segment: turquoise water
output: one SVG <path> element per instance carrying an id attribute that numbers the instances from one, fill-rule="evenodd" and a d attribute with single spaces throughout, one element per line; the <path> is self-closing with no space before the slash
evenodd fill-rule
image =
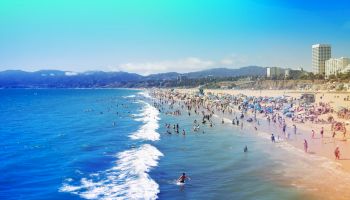
<path id="1" fill-rule="evenodd" d="M 293 186 L 289 176 L 294 176 L 295 171 L 287 170 L 295 168 L 293 159 L 299 159 L 291 155 L 292 163 L 284 158 L 288 152 L 271 144 L 267 137 L 259 137 L 248 128 L 243 132 L 229 123 L 222 125 L 217 120 L 213 128 L 203 126 L 198 134 L 191 131 L 193 119 L 199 120 L 199 116 L 173 116 L 158 112 L 152 105 L 150 99 L 145 98 L 143 94 L 136 90 L 75 90 L 71 89 L 61 90 L 48 89 L 34 90 L 0 90 L 0 117 L 1 121 L 0 134 L 0 199 L 162 199 L 312 199 L 307 189 Z M 187 136 L 166 133 L 165 123 L 179 123 L 181 129 L 186 129 Z M 192 178 L 183 186 L 176 185 L 176 180 L 182 172 L 186 172 Z M 249 153 L 243 153 L 244 145 L 248 145 Z"/>

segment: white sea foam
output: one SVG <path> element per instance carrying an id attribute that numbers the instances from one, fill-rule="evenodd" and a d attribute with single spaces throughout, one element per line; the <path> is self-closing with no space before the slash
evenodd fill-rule
<path id="1" fill-rule="evenodd" d="M 129 95 L 127 96 L 123 96 L 123 98 L 135 98 L 137 96 L 133 95 Z"/>
<path id="2" fill-rule="evenodd" d="M 117 159 L 116 166 L 106 171 L 99 173 L 97 177 L 96 174 L 89 175 L 89 178 L 82 178 L 78 185 L 71 185 L 71 181 L 64 183 L 60 190 L 62 192 L 68 192 L 79 195 L 81 197 L 87 199 L 101 199 L 105 200 L 114 199 L 157 199 L 157 195 L 159 192 L 159 186 L 147 173 L 154 167 L 158 165 L 158 160 L 163 154 L 155 147 L 149 144 L 145 144 L 138 148 L 124 151 L 118 154 Z"/>
<path id="3" fill-rule="evenodd" d="M 82 179 L 74 185 L 74 180 L 68 178 L 60 189 L 61 192 L 69 192 L 78 195 L 82 198 L 89 199 L 101 199 L 105 200 L 114 199 L 157 199 L 157 195 L 159 192 L 159 186 L 147 173 L 154 167 L 158 165 L 158 160 L 163 154 L 155 147 L 149 144 L 144 144 L 138 148 L 124 151 L 117 154 L 116 166 L 108 170 L 102 172 L 90 174 L 88 177 Z M 135 114 L 137 121 L 142 121 L 143 123 L 139 130 L 131 134 L 129 137 L 133 139 L 151 140 L 152 141 L 159 140 L 160 135 L 156 131 L 159 127 L 158 120 L 159 111 L 149 103 L 142 101 L 137 102 L 144 104 L 141 114 Z"/>
<path id="4" fill-rule="evenodd" d="M 143 96 L 147 98 L 152 98 L 147 91 L 142 91 L 138 93 L 138 94 Z"/>
<path id="5" fill-rule="evenodd" d="M 130 135 L 129 137 L 136 140 L 136 139 L 149 140 L 154 141 L 159 140 L 160 136 L 160 134 L 156 131 L 159 127 L 159 116 L 158 118 L 159 113 L 158 109 L 157 109 L 148 103 L 143 101 L 139 102 L 146 104 L 143 108 L 142 113 L 135 115 L 134 116 L 140 117 L 135 119 L 135 120 L 144 122 L 144 125 L 141 126 L 140 129 Z"/>

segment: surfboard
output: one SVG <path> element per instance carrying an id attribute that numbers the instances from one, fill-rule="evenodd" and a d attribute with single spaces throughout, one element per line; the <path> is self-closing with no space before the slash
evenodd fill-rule
<path id="1" fill-rule="evenodd" d="M 177 185 L 181 186 L 186 184 L 184 183 L 182 183 L 177 181 L 176 184 Z"/>

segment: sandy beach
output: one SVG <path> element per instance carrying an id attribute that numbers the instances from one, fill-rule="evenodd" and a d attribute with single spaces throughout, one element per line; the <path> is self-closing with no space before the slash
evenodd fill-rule
<path id="1" fill-rule="evenodd" d="M 216 118 L 216 121 L 221 121 L 223 125 L 229 125 L 234 129 L 239 129 L 242 133 L 255 135 L 270 140 L 273 133 L 277 144 L 292 155 L 298 155 L 298 159 L 302 159 L 301 163 L 307 160 L 312 167 L 311 171 L 305 171 L 304 166 L 297 166 L 291 171 L 286 169 L 295 183 L 296 187 L 301 183 L 312 187 L 316 190 L 321 190 L 317 193 L 321 198 L 324 194 L 328 199 L 330 194 L 337 193 L 334 197 L 337 199 L 345 199 L 349 196 L 347 184 L 350 179 L 350 148 L 348 145 L 349 135 L 347 131 L 350 127 L 348 122 L 349 118 L 347 114 L 343 116 L 339 115 L 340 109 L 344 110 L 348 108 L 350 103 L 348 100 L 349 93 L 341 93 L 322 91 L 314 92 L 315 98 L 313 103 L 304 104 L 300 103 L 303 91 L 273 90 L 204 90 L 202 95 L 198 89 L 179 89 L 167 90 L 154 90 L 154 94 L 158 97 L 169 100 L 169 106 L 177 102 L 187 106 L 181 110 L 193 111 L 198 115 L 203 117 L 203 123 L 206 116 L 211 116 L 207 118 L 211 124 L 211 117 Z M 336 148 L 340 151 L 338 160 L 336 158 Z M 307 150 L 305 147 L 304 141 L 307 141 Z M 340 190 L 342 196 L 338 196 Z M 317 179 L 324 176 L 324 179 Z M 298 160 L 294 161 L 300 164 Z"/>
<path id="2" fill-rule="evenodd" d="M 334 150 L 338 146 L 341 150 L 341 158 L 336 162 L 340 163 L 342 168 L 348 172 L 350 172 L 350 148 L 347 141 L 350 139 L 350 135 L 347 134 L 344 139 L 343 134 L 337 133 L 333 140 L 332 136 L 331 125 L 330 123 L 323 124 L 313 123 L 309 121 L 305 121 L 304 123 L 295 123 L 289 118 L 285 118 L 287 126 L 290 130 L 293 123 L 297 125 L 298 138 L 295 140 L 287 140 L 287 142 L 298 148 L 303 149 L 303 140 L 307 138 L 309 145 L 309 153 L 316 155 L 323 156 L 333 160 L 335 159 Z M 301 95 L 305 93 L 304 91 L 288 90 L 247 90 L 209 89 L 204 91 L 205 95 L 211 94 L 219 96 L 232 95 L 238 95 L 243 94 L 247 96 L 254 97 L 264 96 L 265 97 L 279 97 L 284 95 L 299 99 Z M 315 94 L 315 104 L 324 103 L 329 103 L 332 108 L 336 108 L 340 106 L 347 108 L 350 108 L 350 101 L 344 100 L 350 96 L 349 92 L 338 92 L 318 91 L 311 94 Z M 342 119 L 333 114 L 335 120 L 345 123 L 346 129 L 350 129 L 350 119 Z M 181 93 L 192 94 L 197 92 L 199 89 L 177 89 L 175 90 Z M 326 119 L 329 114 L 324 114 L 317 117 L 321 119 Z M 320 132 L 323 126 L 324 130 L 324 135 L 321 139 Z M 264 120 L 263 116 L 257 114 L 257 118 Z M 314 139 L 312 139 L 312 130 L 316 133 Z"/>

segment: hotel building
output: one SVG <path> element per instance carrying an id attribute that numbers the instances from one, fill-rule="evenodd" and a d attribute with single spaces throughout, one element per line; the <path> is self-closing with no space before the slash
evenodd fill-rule
<path id="1" fill-rule="evenodd" d="M 316 45 L 312 45 L 312 63 L 313 73 L 316 74 L 325 74 L 325 61 L 331 58 L 331 46 L 327 44 L 314 44 Z"/>
<path id="2" fill-rule="evenodd" d="M 330 75 L 338 75 L 336 74 L 347 72 L 350 67 L 350 59 L 348 58 L 343 57 L 339 58 L 332 58 L 326 61 L 325 62 L 325 75 L 327 79 Z"/>

